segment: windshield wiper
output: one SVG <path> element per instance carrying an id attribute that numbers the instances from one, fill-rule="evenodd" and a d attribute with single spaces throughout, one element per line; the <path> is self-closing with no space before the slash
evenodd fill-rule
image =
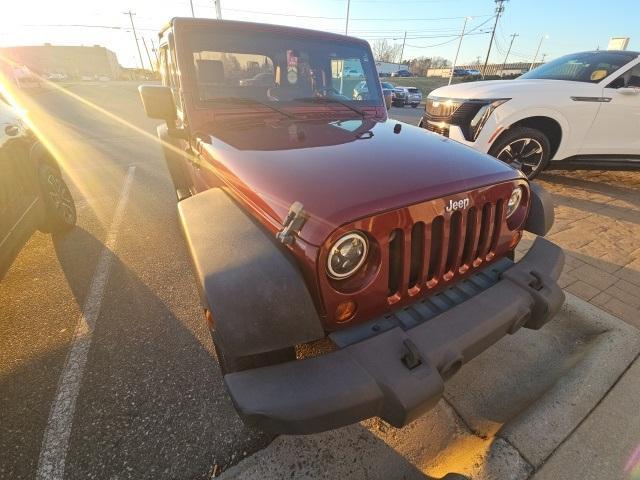
<path id="1" fill-rule="evenodd" d="M 351 105 L 346 102 L 340 100 L 332 97 L 304 97 L 300 98 L 296 98 L 293 100 L 299 101 L 317 103 L 323 104 L 336 103 L 341 105 L 351 110 L 359 115 L 363 118 L 366 118 L 366 113 L 358 108 Z"/>
<path id="2" fill-rule="evenodd" d="M 269 103 L 246 97 L 215 97 L 210 100 L 214 101 L 218 101 L 226 103 L 245 105 L 260 105 L 265 107 L 280 114 L 289 118 L 296 118 L 294 115 L 274 106 Z"/>

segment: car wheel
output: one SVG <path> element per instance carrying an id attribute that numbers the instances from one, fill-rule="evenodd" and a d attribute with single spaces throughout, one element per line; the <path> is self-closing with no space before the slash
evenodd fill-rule
<path id="1" fill-rule="evenodd" d="M 517 127 L 510 130 L 496 141 L 489 151 L 489 154 L 517 169 L 521 171 L 530 179 L 534 178 L 547 167 L 550 159 L 550 154 L 551 148 L 549 140 L 545 134 L 538 130 L 526 127 Z"/>
<path id="2" fill-rule="evenodd" d="M 40 188 L 45 208 L 44 219 L 40 229 L 44 232 L 62 232 L 70 230 L 75 226 L 77 219 L 77 214 L 75 204 L 70 192 L 59 171 L 50 165 L 43 163 L 40 167 L 38 172 Z"/>
<path id="3" fill-rule="evenodd" d="M 417 108 L 418 106 L 418 104 L 412 104 L 412 106 L 411 104 L 412 108 Z"/>

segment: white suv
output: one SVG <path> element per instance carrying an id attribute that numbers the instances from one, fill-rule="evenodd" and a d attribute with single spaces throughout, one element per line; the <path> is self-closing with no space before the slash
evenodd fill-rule
<path id="1" fill-rule="evenodd" d="M 490 154 L 523 171 L 529 178 L 533 178 L 553 160 L 569 168 L 601 168 L 606 169 L 640 167 L 640 53 L 627 51 L 594 51 L 570 54 L 543 65 L 513 80 L 485 81 L 459 84 L 436 89 L 429 95 L 420 126 Z"/>

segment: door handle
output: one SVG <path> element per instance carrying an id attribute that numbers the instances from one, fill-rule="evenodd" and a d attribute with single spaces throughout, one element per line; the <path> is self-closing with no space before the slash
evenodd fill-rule
<path id="1" fill-rule="evenodd" d="M 6 125 L 4 129 L 5 134 L 9 136 L 16 136 L 20 133 L 20 129 L 18 125 L 9 124 L 11 125 Z"/>

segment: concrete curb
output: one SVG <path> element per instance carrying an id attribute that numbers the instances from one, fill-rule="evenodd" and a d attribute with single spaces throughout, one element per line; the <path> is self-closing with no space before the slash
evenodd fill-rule
<path id="1" fill-rule="evenodd" d="M 617 381 L 640 351 L 640 331 L 568 293 L 567 300 L 557 318 L 539 331 L 522 329 L 517 334 L 506 337 L 468 364 L 446 385 L 445 398 L 431 411 L 403 429 L 396 429 L 376 419 L 322 434 L 299 437 L 280 436 L 264 449 L 223 473 L 223 479 L 333 478 L 387 479 L 392 478 L 440 478 L 449 473 L 462 474 L 474 479 L 527 479 L 583 421 Z"/>
<path id="2" fill-rule="evenodd" d="M 538 468 L 596 406 L 640 352 L 640 332 L 635 328 L 571 294 L 566 293 L 567 299 L 563 308 L 563 321 L 553 321 L 538 332 L 524 329 L 514 336 L 503 340 L 472 362 L 446 385 L 445 396 L 470 428 L 478 435 L 488 437 L 494 434 L 510 443 L 534 468 Z M 503 372 L 491 367 L 508 361 L 513 366 L 505 371 L 519 377 L 517 382 L 506 382 L 500 377 Z M 514 359 L 521 362 L 513 368 Z"/>

